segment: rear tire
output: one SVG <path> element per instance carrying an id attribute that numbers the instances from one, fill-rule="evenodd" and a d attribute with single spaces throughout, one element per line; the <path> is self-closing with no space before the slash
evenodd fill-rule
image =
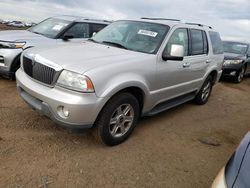
<path id="1" fill-rule="evenodd" d="M 140 110 L 138 100 L 134 96 L 129 93 L 120 93 L 111 98 L 110 100 L 105 106 L 99 115 L 95 124 L 93 132 L 96 139 L 109 146 L 114 146 L 120 144 L 126 140 L 130 136 L 134 129 L 138 120 Z"/>
<path id="2" fill-rule="evenodd" d="M 208 78 L 207 78 L 202 86 L 201 90 L 199 92 L 196 96 L 194 100 L 194 104 L 195 103 L 199 105 L 203 105 L 206 104 L 211 94 L 213 86 L 213 80 L 212 76 L 208 76 Z"/>

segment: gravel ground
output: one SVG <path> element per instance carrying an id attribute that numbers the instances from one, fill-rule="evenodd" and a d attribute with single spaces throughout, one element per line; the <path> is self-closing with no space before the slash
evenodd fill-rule
<path id="1" fill-rule="evenodd" d="M 243 83 L 238 85 L 225 82 L 219 83 L 215 88 L 207 105 L 199 106 L 189 103 L 150 118 L 143 118 L 128 141 L 116 147 L 106 147 L 95 141 L 89 132 L 81 133 L 73 133 L 58 127 L 54 123 L 30 109 L 20 98 L 16 91 L 15 82 L 0 78 L 0 187 L 38 187 L 70 187 L 105 187 L 109 188 L 116 187 L 143 187 L 198 188 L 209 187 L 218 172 L 226 162 L 243 137 L 249 131 L 250 109 L 249 103 L 250 97 L 250 78 L 245 79 Z"/>

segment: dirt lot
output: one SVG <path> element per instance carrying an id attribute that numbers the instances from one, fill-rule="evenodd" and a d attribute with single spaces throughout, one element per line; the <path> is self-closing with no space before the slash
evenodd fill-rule
<path id="1" fill-rule="evenodd" d="M 0 78 L 0 187 L 47 187 L 42 184 L 47 182 L 49 187 L 105 187 L 109 188 L 116 187 L 148 187 L 201 188 L 209 187 L 220 169 L 224 165 L 243 137 L 249 131 L 250 109 L 250 77 L 241 84 L 237 85 L 225 82 L 220 83 L 216 86 L 208 104 L 204 106 L 198 106 L 188 103 L 154 117 L 142 119 L 131 138 L 123 144 L 112 148 L 106 147 L 96 142 L 89 132 L 83 133 L 72 133 L 58 127 L 54 123 L 30 109 L 18 96 L 15 87 L 15 82 Z M 214 142 L 220 146 L 213 146 L 202 143 L 203 140 Z"/>
<path id="2" fill-rule="evenodd" d="M 20 28 L 4 25 L 6 24 L 1 24 L 0 22 L 0 30 L 22 30 L 26 28 Z"/>
<path id="3" fill-rule="evenodd" d="M 109 148 L 99 144 L 94 139 L 88 132 L 80 134 L 71 133 L 58 127 L 48 119 L 40 116 L 32 110 L 18 97 L 15 86 L 15 82 L 0 78 L 0 124 L 1 128 L 0 135 L 0 187 L 38 187 L 43 185 L 43 180 L 47 179 L 49 183 L 48 187 L 173 187 L 194 188 L 209 187 L 213 179 L 232 153 L 244 135 L 250 128 L 249 121 L 250 108 L 249 104 L 250 81 L 248 77 L 242 84 L 220 83 L 216 86 L 208 104 L 204 106 L 198 106 L 188 103 L 154 117 L 142 119 L 131 138 L 123 144 L 113 148 Z M 199 140 L 203 139 L 219 143 L 218 147 L 202 144 Z"/>

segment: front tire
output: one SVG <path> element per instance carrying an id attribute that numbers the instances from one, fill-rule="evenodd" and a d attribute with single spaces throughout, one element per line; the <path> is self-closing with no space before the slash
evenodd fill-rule
<path id="1" fill-rule="evenodd" d="M 235 77 L 234 78 L 234 82 L 237 83 L 241 83 L 244 77 L 246 67 L 245 69 L 245 66 L 243 66 L 237 73 Z"/>
<path id="2" fill-rule="evenodd" d="M 213 80 L 212 76 L 208 76 L 208 78 L 207 78 L 202 86 L 201 90 L 199 92 L 196 96 L 194 100 L 195 103 L 199 105 L 203 105 L 207 103 L 212 91 L 213 85 Z"/>
<path id="3" fill-rule="evenodd" d="M 97 120 L 93 131 L 96 138 L 100 141 L 109 146 L 114 146 L 119 144 L 123 142 L 130 136 L 134 129 L 138 120 L 140 110 L 138 100 L 134 96 L 129 93 L 120 93 L 111 98 L 110 100 L 105 106 L 99 115 Z"/>

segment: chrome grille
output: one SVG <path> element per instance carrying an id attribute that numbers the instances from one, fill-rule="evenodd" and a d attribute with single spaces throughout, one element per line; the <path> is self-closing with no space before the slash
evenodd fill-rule
<path id="1" fill-rule="evenodd" d="M 52 85 L 56 74 L 57 72 L 52 68 L 34 61 L 24 56 L 23 59 L 23 66 L 24 72 L 32 78 L 48 85 Z"/>

